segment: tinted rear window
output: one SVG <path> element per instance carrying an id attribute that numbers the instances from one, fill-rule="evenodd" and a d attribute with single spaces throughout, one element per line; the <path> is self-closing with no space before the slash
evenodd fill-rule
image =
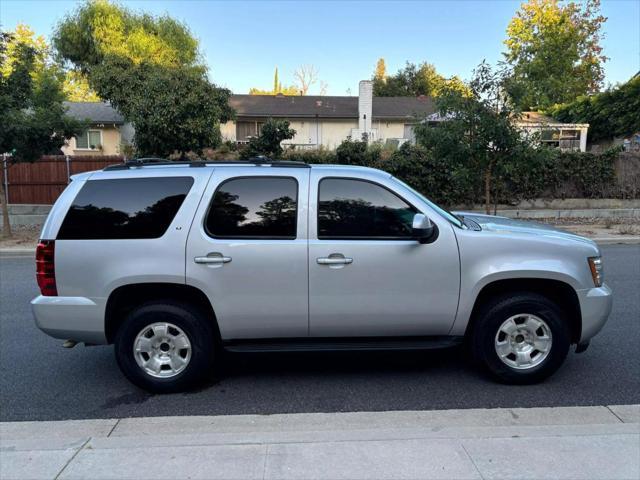
<path id="1" fill-rule="evenodd" d="M 58 234 L 58 239 L 137 239 L 161 237 L 166 231 L 183 202 L 193 183 L 193 177 L 153 177 L 87 181 L 75 199 L 66 216 Z"/>
<path id="2" fill-rule="evenodd" d="M 296 237 L 297 195 L 298 184 L 294 178 L 286 177 L 247 177 L 227 180 L 218 187 L 212 201 L 205 225 L 207 231 L 211 236 L 225 238 L 281 238 L 292 239 Z"/>

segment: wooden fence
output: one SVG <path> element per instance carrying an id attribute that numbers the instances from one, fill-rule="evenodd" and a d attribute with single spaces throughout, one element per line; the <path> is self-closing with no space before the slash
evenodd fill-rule
<path id="1" fill-rule="evenodd" d="M 12 164 L 8 158 L 2 166 L 4 170 L 5 186 L 9 204 L 53 204 L 57 198 L 70 181 L 69 177 L 78 173 L 101 169 L 109 165 L 123 162 L 123 157 L 119 156 L 44 156 L 32 163 L 27 162 Z"/>

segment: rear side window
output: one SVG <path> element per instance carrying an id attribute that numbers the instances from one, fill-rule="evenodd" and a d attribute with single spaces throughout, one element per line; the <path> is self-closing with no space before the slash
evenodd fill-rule
<path id="1" fill-rule="evenodd" d="M 416 209 L 395 194 L 380 185 L 366 181 L 360 180 L 340 178 L 324 178 L 319 185 L 318 226 L 318 239 L 398 239 L 413 238 L 412 223 Z"/>
<path id="2" fill-rule="evenodd" d="M 75 199 L 64 220 L 58 234 L 58 239 L 144 239 L 161 237 L 167 230 L 193 184 L 193 177 L 153 177 L 87 181 Z"/>
<path id="3" fill-rule="evenodd" d="M 296 239 L 297 199 L 298 183 L 293 177 L 245 177 L 231 179 L 224 182 L 218 187 L 212 200 L 205 224 L 206 231 L 211 236 L 219 238 L 231 238 Z"/>

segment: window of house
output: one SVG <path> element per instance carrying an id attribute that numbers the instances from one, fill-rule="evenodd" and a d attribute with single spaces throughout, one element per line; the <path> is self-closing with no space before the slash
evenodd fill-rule
<path id="1" fill-rule="evenodd" d="M 241 142 L 248 141 L 250 137 L 254 137 L 260 135 L 262 127 L 264 124 L 264 122 L 246 121 L 237 121 L 236 124 L 236 140 Z"/>
<path id="2" fill-rule="evenodd" d="M 296 180 L 291 177 L 246 177 L 230 179 L 224 182 L 217 189 L 212 200 L 206 220 L 205 227 L 209 235 L 219 238 L 234 238 L 295 239 L 296 235 L 297 215 L 297 199 L 298 185 Z"/>
<path id="3" fill-rule="evenodd" d="M 380 185 L 363 180 L 336 178 L 326 178 L 321 181 L 319 187 L 318 226 L 318 239 L 407 239 L 412 238 L 412 226 L 413 218 L 417 210 L 395 194 Z"/>
<path id="4" fill-rule="evenodd" d="M 65 240 L 78 239 L 128 239 L 159 238 L 166 232 L 183 202 L 193 183 L 193 177 L 157 177 L 153 178 L 133 178 L 87 181 L 74 200 L 62 224 L 57 238 Z"/>
<path id="5" fill-rule="evenodd" d="M 99 130 L 86 130 L 81 134 L 76 137 L 76 149 L 100 149 L 102 145 L 102 132 Z"/>
<path id="6" fill-rule="evenodd" d="M 563 129 L 561 132 L 561 137 L 562 139 L 575 140 L 579 140 L 580 138 L 580 130 L 574 129 Z"/>

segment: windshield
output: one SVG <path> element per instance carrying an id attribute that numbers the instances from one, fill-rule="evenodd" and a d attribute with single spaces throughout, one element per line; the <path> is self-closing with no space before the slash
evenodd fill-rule
<path id="1" fill-rule="evenodd" d="M 409 190 L 417 196 L 424 202 L 446 219 L 459 228 L 464 228 L 464 225 L 460 218 L 456 216 L 452 213 L 434 203 L 404 182 L 395 177 L 392 176 L 391 179 L 403 186 Z"/>

